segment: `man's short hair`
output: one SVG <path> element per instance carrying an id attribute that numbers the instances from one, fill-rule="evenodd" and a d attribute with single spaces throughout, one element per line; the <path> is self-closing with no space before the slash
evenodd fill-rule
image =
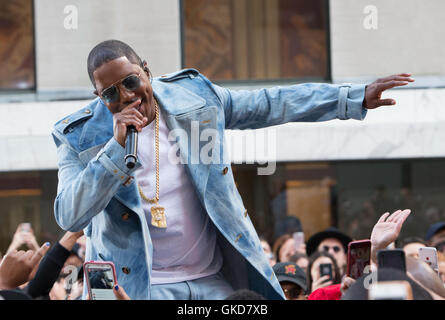
<path id="1" fill-rule="evenodd" d="M 130 46 L 123 42 L 118 40 L 106 40 L 96 45 L 89 53 L 87 63 L 88 67 L 88 71 L 89 77 L 95 88 L 96 86 L 93 74 L 95 70 L 104 64 L 108 62 L 124 56 L 132 63 L 143 67 L 143 63 L 141 59 L 137 54 Z"/>
<path id="2" fill-rule="evenodd" d="M 407 245 L 413 243 L 419 243 L 425 245 L 426 245 L 426 243 L 422 238 L 416 237 L 408 237 L 404 239 L 403 240 L 400 244 L 400 248 L 404 248 Z"/>

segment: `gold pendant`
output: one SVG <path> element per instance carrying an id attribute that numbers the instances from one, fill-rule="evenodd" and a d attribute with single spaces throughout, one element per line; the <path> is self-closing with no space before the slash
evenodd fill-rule
<path id="1" fill-rule="evenodd" d="M 152 217 L 151 224 L 156 227 L 161 228 L 167 228 L 167 224 L 166 220 L 165 211 L 164 207 L 158 205 L 154 205 L 156 206 L 151 207 L 151 213 Z"/>

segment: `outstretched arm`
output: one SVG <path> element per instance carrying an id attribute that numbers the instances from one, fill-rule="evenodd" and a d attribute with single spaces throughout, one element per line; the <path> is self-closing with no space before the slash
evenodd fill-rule
<path id="1" fill-rule="evenodd" d="M 404 73 L 379 79 L 368 85 L 313 83 L 308 83 L 282 87 L 276 87 L 251 91 L 245 90 L 234 91 L 214 85 L 212 87 L 219 97 L 224 107 L 227 129 L 256 129 L 291 122 L 307 122 L 326 121 L 334 119 L 351 119 L 362 120 L 365 116 L 368 109 L 373 109 L 387 105 L 395 105 L 395 99 L 381 99 L 382 93 L 386 90 L 396 87 L 404 86 L 414 81 L 410 74 Z"/>

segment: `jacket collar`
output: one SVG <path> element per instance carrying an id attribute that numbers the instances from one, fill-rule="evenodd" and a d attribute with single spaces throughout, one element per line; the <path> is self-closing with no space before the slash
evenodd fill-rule
<path id="1" fill-rule="evenodd" d="M 175 116 L 181 114 L 203 107 L 207 102 L 202 98 L 191 91 L 179 85 L 174 82 L 165 83 L 159 80 L 154 79 L 152 85 L 155 97 L 159 102 L 163 110 L 166 114 Z"/>

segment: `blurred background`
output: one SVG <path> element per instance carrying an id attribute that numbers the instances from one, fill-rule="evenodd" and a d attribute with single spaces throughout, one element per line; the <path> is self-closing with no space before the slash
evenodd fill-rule
<path id="1" fill-rule="evenodd" d="M 403 230 L 404 235 L 424 235 L 429 224 L 445 219 L 445 62 L 445 44 L 443 40 L 445 0 L 374 0 L 372 6 L 365 0 L 197 0 L 0 0 L 0 167 L 0 251 L 5 252 L 19 223 L 30 222 L 40 243 L 58 239 L 63 231 L 55 223 L 53 205 L 57 190 L 57 156 L 51 133 L 54 122 L 87 105 L 94 97 L 87 73 L 86 60 L 89 52 L 98 42 L 114 38 L 128 43 L 147 61 L 154 77 L 192 66 L 217 84 L 232 89 L 252 89 L 305 82 L 370 83 L 379 77 L 402 72 L 412 73 L 417 82 L 402 89 L 391 90 L 386 95 L 396 99 L 398 106 L 369 111 L 365 121 L 332 121 L 324 123 L 293 123 L 272 128 L 276 133 L 276 153 L 267 160 L 278 162 L 274 175 L 257 175 L 258 155 L 232 155 L 241 160 L 233 164 L 236 182 L 257 231 L 271 242 L 287 228 L 300 228 L 295 218 L 299 219 L 306 237 L 329 226 L 336 226 L 356 239 L 368 238 L 373 225 L 383 212 L 409 208 L 413 211 Z M 232 137 L 242 137 L 242 132 L 227 132 Z"/>

